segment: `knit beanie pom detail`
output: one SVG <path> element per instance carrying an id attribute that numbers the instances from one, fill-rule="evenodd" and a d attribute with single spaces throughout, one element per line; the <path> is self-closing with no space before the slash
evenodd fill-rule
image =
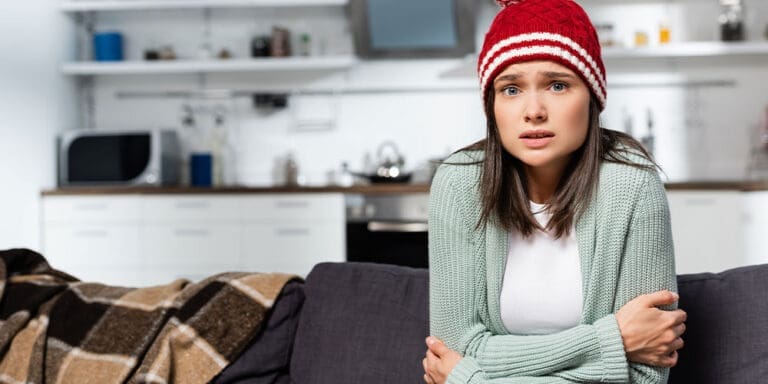
<path id="1" fill-rule="evenodd" d="M 499 7 L 503 8 L 502 9 L 514 4 L 517 4 L 523 1 L 524 0 L 495 0 Z"/>

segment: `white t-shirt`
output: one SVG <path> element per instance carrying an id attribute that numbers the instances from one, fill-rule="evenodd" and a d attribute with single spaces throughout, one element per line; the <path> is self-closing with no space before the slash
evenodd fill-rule
<path id="1" fill-rule="evenodd" d="M 573 228 L 569 235 L 556 239 L 551 234 L 536 230 L 529 238 L 523 238 L 521 234 L 514 230 L 509 233 L 509 247 L 500 299 L 501 317 L 506 328 L 512 334 L 524 335 L 539 334 L 550 334 L 576 326 L 580 322 L 583 303 L 581 267 L 575 233 Z M 531 202 L 531 209 L 539 223 L 544 228 L 552 215 L 543 211 L 546 205 Z"/>

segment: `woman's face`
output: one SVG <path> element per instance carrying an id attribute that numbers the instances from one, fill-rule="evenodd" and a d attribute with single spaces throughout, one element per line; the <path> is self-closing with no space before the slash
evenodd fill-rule
<path id="1" fill-rule="evenodd" d="M 552 61 L 532 61 L 510 65 L 496 77 L 493 83 L 495 120 L 504 150 L 525 164 L 528 170 L 540 170 L 561 173 L 567 165 L 571 154 L 584 143 L 588 131 L 590 94 L 588 87 L 579 76 L 566 67 Z"/>

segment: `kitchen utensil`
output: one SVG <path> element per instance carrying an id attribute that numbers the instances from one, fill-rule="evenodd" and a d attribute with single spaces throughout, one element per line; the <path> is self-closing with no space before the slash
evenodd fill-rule
<path id="1" fill-rule="evenodd" d="M 373 183 L 400 183 L 410 181 L 412 174 L 404 172 L 405 159 L 399 151 L 395 143 L 391 141 L 385 141 L 377 148 L 377 159 L 378 165 L 375 173 L 370 174 L 362 173 L 352 173 L 356 176 L 364 178 Z"/>
<path id="2" fill-rule="evenodd" d="M 123 38 L 121 33 L 117 32 L 100 32 L 93 35 L 94 53 L 94 57 L 96 61 L 123 61 Z"/>

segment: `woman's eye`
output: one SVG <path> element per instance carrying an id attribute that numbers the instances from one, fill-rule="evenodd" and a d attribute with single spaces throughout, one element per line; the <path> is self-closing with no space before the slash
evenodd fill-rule
<path id="1" fill-rule="evenodd" d="M 502 93 L 505 95 L 512 96 L 518 95 L 519 94 L 519 90 L 517 88 L 513 87 L 506 87 L 502 89 Z"/>
<path id="2" fill-rule="evenodd" d="M 554 83 L 551 87 L 553 91 L 557 92 L 561 92 L 566 90 L 567 89 L 567 85 L 565 83 L 561 83 L 559 82 L 558 83 Z"/>

